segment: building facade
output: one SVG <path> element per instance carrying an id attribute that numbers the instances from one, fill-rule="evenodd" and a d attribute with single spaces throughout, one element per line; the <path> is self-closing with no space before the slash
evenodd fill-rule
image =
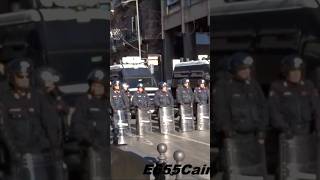
<path id="1" fill-rule="evenodd" d="M 113 0 L 112 2 L 113 10 L 112 8 L 111 19 L 111 63 L 119 62 L 120 58 L 126 56 L 138 56 L 139 54 L 138 48 L 137 23 L 137 19 L 136 6 L 135 1 L 130 2 L 126 2 L 122 0 Z M 141 32 L 141 43 L 142 57 L 147 59 L 150 54 L 157 54 L 161 55 L 162 51 L 161 20 L 161 4 L 159 0 L 138 0 L 139 8 L 140 34 Z"/>
<path id="2" fill-rule="evenodd" d="M 210 37 L 209 33 L 210 17 L 210 11 L 209 0 L 163 0 L 161 5 L 162 13 L 162 37 L 164 41 L 164 55 L 163 65 L 167 71 L 163 73 L 165 74 L 164 79 L 171 79 L 172 69 L 172 60 L 174 59 L 197 60 L 199 55 L 210 55 Z"/>

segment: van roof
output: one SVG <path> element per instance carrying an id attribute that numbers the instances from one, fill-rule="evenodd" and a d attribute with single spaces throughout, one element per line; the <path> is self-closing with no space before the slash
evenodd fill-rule
<path id="1" fill-rule="evenodd" d="M 131 69 L 146 68 L 147 70 L 147 66 L 143 64 L 118 64 L 110 66 L 110 70 L 123 69 L 131 68 Z"/>
<path id="2" fill-rule="evenodd" d="M 195 61 L 181 62 L 176 64 L 175 67 L 186 66 L 203 65 L 208 64 L 209 66 L 210 62 L 206 60 L 193 60 Z"/>
<path id="3" fill-rule="evenodd" d="M 212 8 L 211 15 L 214 16 L 227 15 L 252 13 L 259 12 L 276 11 L 293 9 L 310 8 L 318 8 L 319 6 L 316 0 L 240 0 L 234 0 L 230 2 L 226 2 L 226 0 L 216 0 L 211 7 Z"/>

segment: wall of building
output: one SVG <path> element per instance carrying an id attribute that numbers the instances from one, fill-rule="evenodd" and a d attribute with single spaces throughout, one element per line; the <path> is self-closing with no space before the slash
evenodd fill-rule
<path id="1" fill-rule="evenodd" d="M 113 44 L 111 60 L 113 62 L 118 60 L 124 56 L 138 56 L 138 44 L 135 18 L 136 16 L 136 7 L 134 2 L 128 4 L 123 6 L 118 0 L 113 1 L 114 5 L 114 12 L 111 21 L 111 29 L 117 29 L 117 31 L 120 31 L 120 38 L 118 38 L 112 42 Z M 161 8 L 159 0 L 139 0 L 140 29 L 141 33 L 142 45 L 142 56 L 146 57 L 150 54 L 162 54 L 162 41 L 161 28 L 158 26 L 161 26 Z"/>
<path id="2" fill-rule="evenodd" d="M 164 45 L 164 60 L 163 65 L 167 71 L 165 73 L 165 79 L 171 79 L 172 69 L 172 59 L 182 59 L 196 60 L 198 55 L 203 54 L 210 55 L 209 22 L 209 4 L 208 0 L 171 0 L 172 4 L 168 4 L 169 1 L 163 1 L 162 8 L 163 31 Z M 197 36 L 200 34 L 202 36 Z"/>

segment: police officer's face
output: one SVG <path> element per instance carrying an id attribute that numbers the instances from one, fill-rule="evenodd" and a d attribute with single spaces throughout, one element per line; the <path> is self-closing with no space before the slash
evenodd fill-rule
<path id="1" fill-rule="evenodd" d="M 292 70 L 288 72 L 287 80 L 290 82 L 295 83 L 297 83 L 301 81 L 302 74 L 301 70 Z"/>
<path id="2" fill-rule="evenodd" d="M 139 87 L 141 88 L 138 88 L 138 90 L 141 94 L 143 92 L 143 88 Z"/>
<path id="3" fill-rule="evenodd" d="M 162 91 L 165 92 L 167 92 L 167 86 L 163 86 L 165 87 L 162 87 Z"/>
<path id="4" fill-rule="evenodd" d="M 236 76 L 241 80 L 249 80 L 251 76 L 251 69 L 248 67 L 238 70 Z"/>
<path id="5" fill-rule="evenodd" d="M 120 90 L 120 86 L 119 85 L 115 85 L 114 88 L 116 90 Z"/>
<path id="6" fill-rule="evenodd" d="M 30 85 L 30 82 L 29 75 L 24 73 L 18 73 L 20 74 L 15 74 L 14 76 L 14 80 L 16 88 L 21 89 L 28 89 Z"/>
<path id="7" fill-rule="evenodd" d="M 105 93 L 105 89 L 103 84 L 95 82 L 91 84 L 91 92 L 93 96 L 101 96 Z"/>

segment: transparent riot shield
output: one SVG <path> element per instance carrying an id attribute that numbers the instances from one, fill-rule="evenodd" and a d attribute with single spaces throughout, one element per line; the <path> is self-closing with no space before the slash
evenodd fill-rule
<path id="1" fill-rule="evenodd" d="M 193 107 L 190 103 L 189 105 L 180 105 L 180 129 L 182 132 L 193 131 L 194 129 L 194 120 L 193 111 Z"/>
<path id="2" fill-rule="evenodd" d="M 44 157 L 45 156 L 39 155 L 30 154 L 26 154 L 22 157 L 21 161 L 22 160 L 21 164 L 15 167 L 13 173 L 13 177 L 10 179 L 17 180 L 49 180 L 48 171 L 48 167 L 49 165 L 47 161 Z"/>
<path id="3" fill-rule="evenodd" d="M 229 180 L 266 180 L 267 174 L 267 170 L 266 165 L 264 144 L 259 144 L 256 137 L 253 135 L 240 135 L 242 136 L 237 135 L 236 137 L 228 138 L 224 140 L 224 147 L 226 162 L 225 172 L 224 176 Z"/>
<path id="4" fill-rule="evenodd" d="M 210 114 L 209 105 L 202 105 L 198 104 L 197 107 L 197 130 L 209 130 L 210 128 Z"/>
<path id="5" fill-rule="evenodd" d="M 158 114 L 160 121 L 160 133 L 162 134 L 166 134 L 171 133 L 175 131 L 174 118 L 174 111 L 173 107 L 160 107 L 158 113 Z"/>
<path id="6" fill-rule="evenodd" d="M 139 107 L 136 111 L 136 120 L 137 118 L 136 125 L 136 134 L 140 136 L 142 136 L 146 133 L 152 132 L 152 128 L 151 115 L 147 110 L 139 109 Z"/>
<path id="7" fill-rule="evenodd" d="M 303 135 L 295 136 L 291 139 L 286 138 L 285 134 L 281 134 L 280 137 L 280 173 L 279 171 L 280 180 L 296 180 L 300 179 L 307 180 L 316 180 L 316 174 L 317 162 L 316 158 L 317 156 L 316 149 L 317 140 L 315 135 Z"/>
<path id="8" fill-rule="evenodd" d="M 88 180 L 106 180 L 108 179 L 108 175 L 106 170 L 108 167 L 106 166 L 110 163 L 109 162 L 107 158 L 107 151 L 100 150 L 96 150 L 92 148 L 89 148 L 87 153 L 88 153 L 86 164 L 88 167 L 89 176 Z"/>
<path id="9" fill-rule="evenodd" d="M 126 139 L 126 134 L 128 130 L 128 120 L 126 119 L 126 115 L 124 110 L 118 110 L 114 112 L 113 116 L 114 130 L 117 133 L 113 136 L 116 136 L 116 141 L 115 143 L 119 145 L 123 145 L 127 144 Z"/>

